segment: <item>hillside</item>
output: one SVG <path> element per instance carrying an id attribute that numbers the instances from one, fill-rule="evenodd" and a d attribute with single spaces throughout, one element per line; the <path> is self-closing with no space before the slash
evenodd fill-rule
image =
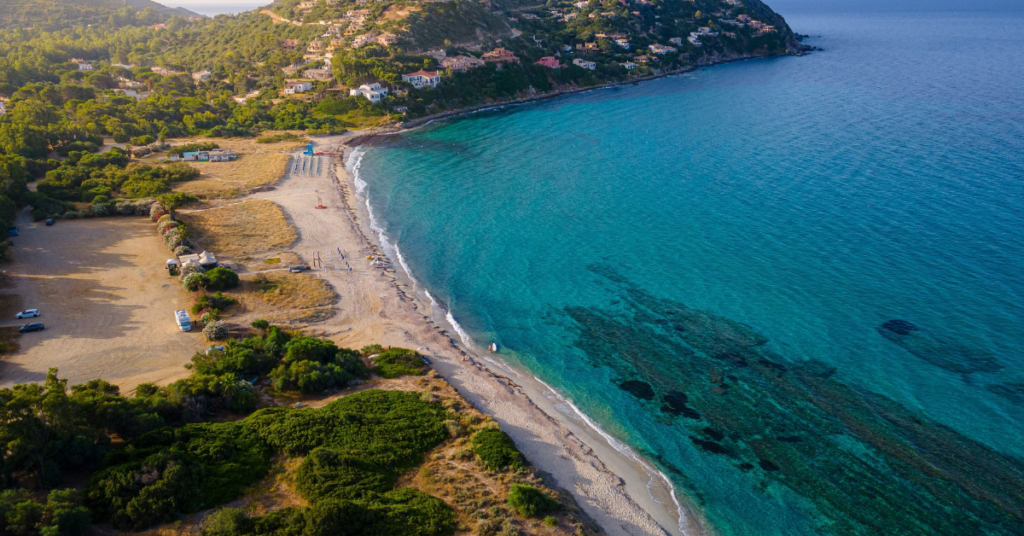
<path id="1" fill-rule="evenodd" d="M 3 0 L 0 4 L 0 28 L 18 28 L 31 27 L 52 30 L 72 26 L 94 24 L 111 21 L 120 22 L 122 26 L 138 20 L 145 23 L 154 24 L 175 16 L 201 16 L 184 8 L 171 8 L 149 0 Z M 132 8 L 139 13 L 139 17 L 129 16 L 127 8 Z"/>

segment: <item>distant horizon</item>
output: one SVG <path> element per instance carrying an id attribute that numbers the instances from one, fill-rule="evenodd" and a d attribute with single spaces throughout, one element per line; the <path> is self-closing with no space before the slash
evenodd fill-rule
<path id="1" fill-rule="evenodd" d="M 274 0 L 217 0 L 210 2 L 199 0 L 154 0 L 168 7 L 180 7 L 208 16 L 213 16 L 221 14 L 235 14 L 252 10 L 259 7 L 271 4 Z"/>

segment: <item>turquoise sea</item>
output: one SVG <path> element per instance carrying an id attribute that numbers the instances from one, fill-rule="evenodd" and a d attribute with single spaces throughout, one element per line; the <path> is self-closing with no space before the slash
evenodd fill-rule
<path id="1" fill-rule="evenodd" d="M 1024 516 L 1024 7 L 1018 2 L 819 2 L 785 0 L 770 3 L 821 53 L 723 65 L 641 84 L 589 92 L 429 125 L 355 155 L 375 219 L 420 285 L 444 306 L 477 349 L 497 341 L 503 358 L 555 387 L 602 427 L 656 464 L 723 535 L 883 534 L 1023 534 Z"/>

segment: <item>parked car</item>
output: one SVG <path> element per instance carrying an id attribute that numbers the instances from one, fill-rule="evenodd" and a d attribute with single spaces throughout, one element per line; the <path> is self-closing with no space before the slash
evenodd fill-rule
<path id="1" fill-rule="evenodd" d="M 17 227 L 16 226 L 12 226 L 8 228 L 8 235 L 13 237 L 14 236 L 19 236 L 19 232 Z"/>
<path id="2" fill-rule="evenodd" d="M 51 226 L 55 224 L 55 219 L 50 218 L 50 219 L 45 220 L 45 225 L 47 226 Z"/>
<path id="3" fill-rule="evenodd" d="M 31 318 L 40 316 L 40 313 L 38 309 L 30 309 L 22 311 L 16 314 L 16 318 L 20 319 Z"/>
<path id="4" fill-rule="evenodd" d="M 307 268 L 306 266 L 300 265 L 292 265 L 288 268 L 290 273 L 300 273 L 306 270 Z"/>
<path id="5" fill-rule="evenodd" d="M 31 323 L 20 327 L 19 330 L 20 333 L 24 333 L 45 330 L 44 324 L 36 322 L 38 323 Z"/>
<path id="6" fill-rule="evenodd" d="M 219 351 L 223 352 L 226 348 L 223 346 L 216 345 L 208 348 L 205 353 L 208 355 L 213 351 Z"/>

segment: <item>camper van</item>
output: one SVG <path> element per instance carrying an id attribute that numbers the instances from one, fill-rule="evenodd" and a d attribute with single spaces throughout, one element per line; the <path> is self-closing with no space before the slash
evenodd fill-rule
<path id="1" fill-rule="evenodd" d="M 181 331 L 186 332 L 191 330 L 190 318 L 188 312 L 185 310 L 176 310 L 175 313 L 175 320 L 177 325 Z"/>

